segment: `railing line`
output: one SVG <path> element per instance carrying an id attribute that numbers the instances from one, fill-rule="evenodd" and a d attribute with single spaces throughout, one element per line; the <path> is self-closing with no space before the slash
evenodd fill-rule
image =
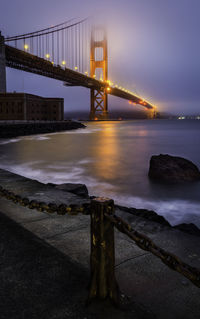
<path id="1" fill-rule="evenodd" d="M 125 234 L 136 243 L 137 246 L 142 249 L 150 252 L 161 260 L 165 264 L 170 268 L 178 272 L 184 276 L 188 279 L 195 285 L 200 288 L 200 270 L 187 264 L 182 261 L 175 255 L 171 253 L 156 245 L 150 238 L 143 234 L 133 229 L 132 226 L 119 217 L 115 215 L 111 216 L 105 213 L 105 217 L 110 220 L 119 231 Z"/>

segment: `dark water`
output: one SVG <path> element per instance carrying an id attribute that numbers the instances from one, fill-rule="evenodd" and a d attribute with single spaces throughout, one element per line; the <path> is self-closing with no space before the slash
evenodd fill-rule
<path id="1" fill-rule="evenodd" d="M 107 196 L 115 199 L 117 203 L 133 207 L 153 209 L 167 218 L 172 225 L 183 222 L 192 222 L 200 227 L 200 182 L 175 186 L 158 185 L 149 181 L 147 174 L 151 155 L 163 153 L 185 157 L 191 160 L 200 168 L 200 121 L 196 120 L 145 120 L 137 120 L 139 121 L 86 123 L 87 128 L 74 131 L 15 138 L 7 140 L 0 140 L 0 167 L 37 180 L 48 182 L 62 183 L 67 182 L 84 183 L 88 186 L 90 194 Z"/>

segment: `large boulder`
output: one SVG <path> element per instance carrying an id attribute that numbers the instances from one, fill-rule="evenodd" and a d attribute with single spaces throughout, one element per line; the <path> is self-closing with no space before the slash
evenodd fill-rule
<path id="1" fill-rule="evenodd" d="M 160 154 L 160 155 L 151 157 L 149 171 L 149 177 L 152 179 L 160 182 L 175 183 L 194 181 L 196 181 L 200 180 L 200 172 L 196 165 L 194 164 L 190 161 L 184 158 L 167 155 Z"/>

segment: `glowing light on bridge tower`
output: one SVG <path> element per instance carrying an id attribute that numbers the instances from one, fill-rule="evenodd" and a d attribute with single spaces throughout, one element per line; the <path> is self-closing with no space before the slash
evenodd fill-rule
<path id="1" fill-rule="evenodd" d="M 96 75 L 96 69 L 101 69 L 101 79 L 105 82 L 107 81 L 108 73 L 108 68 L 107 45 L 107 38 L 105 28 L 101 26 L 94 26 L 91 31 L 91 39 L 90 62 L 90 76 L 95 79 Z M 106 89 L 105 87 L 100 87 L 98 88 L 91 88 L 91 100 L 90 119 L 93 120 L 97 118 L 100 119 L 108 119 L 108 105 Z M 103 50 L 103 57 L 99 60 L 97 59 L 96 50 L 100 48 Z"/>

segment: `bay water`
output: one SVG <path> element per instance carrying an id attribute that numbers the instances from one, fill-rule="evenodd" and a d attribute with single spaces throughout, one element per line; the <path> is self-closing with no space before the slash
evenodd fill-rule
<path id="1" fill-rule="evenodd" d="M 184 157 L 193 161 L 200 169 L 200 121 L 196 120 L 135 120 L 127 121 L 87 122 L 85 129 L 74 130 L 56 133 L 20 137 L 8 139 L 0 139 L 0 168 L 46 183 L 83 183 L 87 185 L 90 195 L 98 195 L 113 198 L 119 204 L 130 207 L 151 209 L 162 215 L 173 225 L 181 223 L 193 223 L 200 227 L 200 182 L 171 185 L 158 184 L 149 180 L 148 176 L 149 162 L 152 155 L 165 154 Z"/>

